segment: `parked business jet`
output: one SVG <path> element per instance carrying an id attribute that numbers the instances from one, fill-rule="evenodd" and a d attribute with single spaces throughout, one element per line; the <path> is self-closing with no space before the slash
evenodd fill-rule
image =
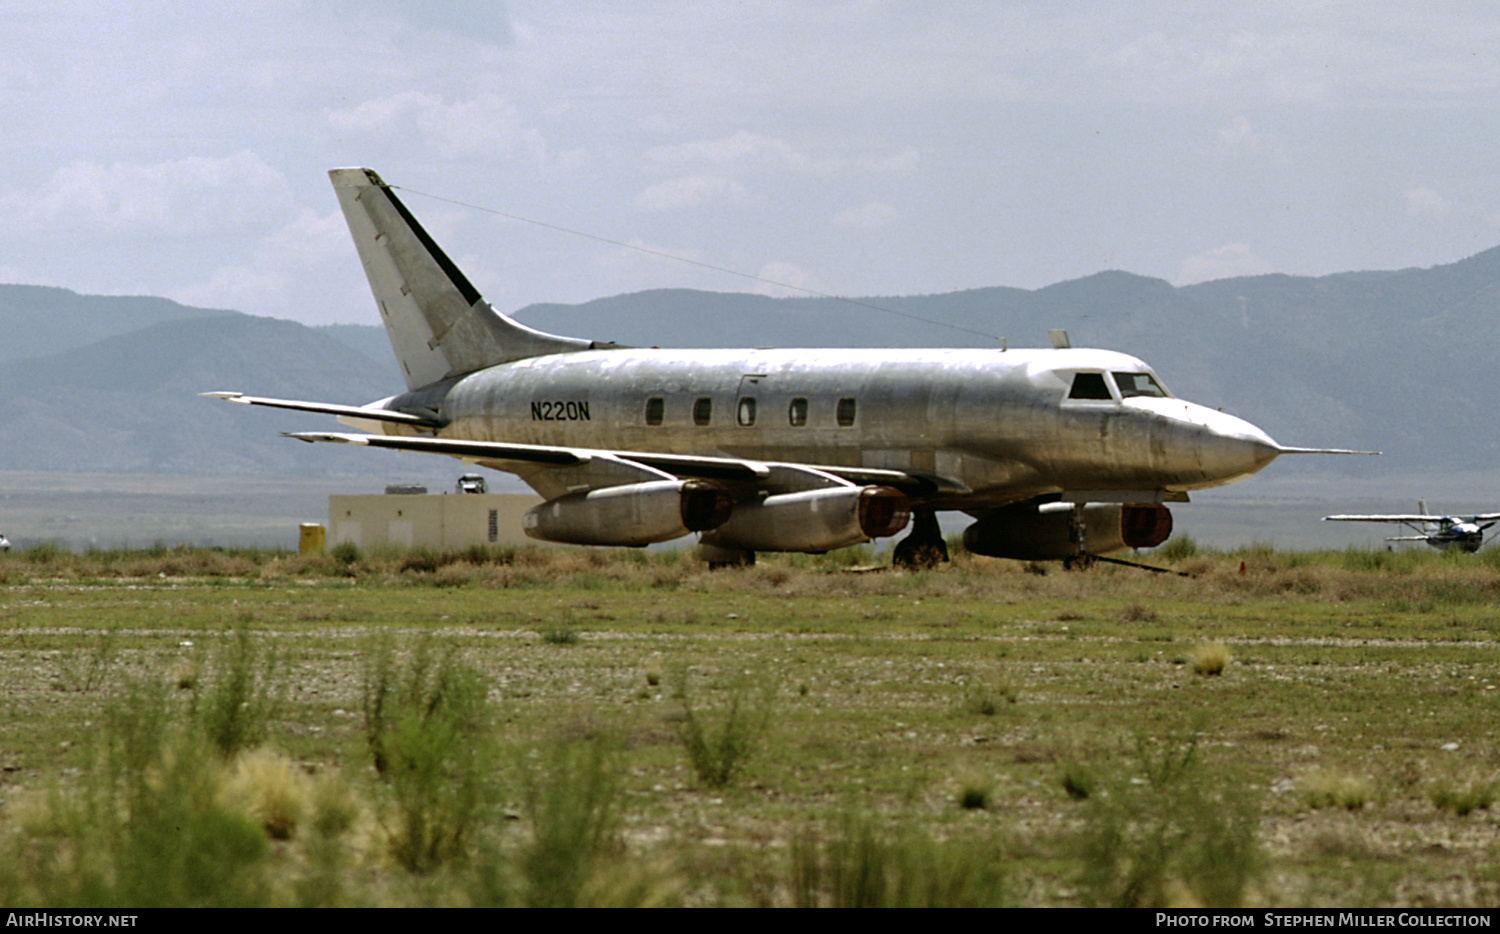
<path id="1" fill-rule="evenodd" d="M 894 549 L 896 564 L 925 566 L 948 558 L 935 512 L 956 509 L 977 519 L 964 533 L 965 547 L 978 554 L 1027 560 L 1076 560 L 1163 543 L 1173 527 L 1166 503 L 1187 501 L 1188 492 L 1248 478 L 1282 453 L 1316 451 L 1282 446 L 1242 419 L 1173 397 L 1146 363 L 1119 352 L 1070 348 L 1060 331 L 1048 350 L 695 350 L 639 349 L 541 333 L 495 311 L 373 170 L 347 167 L 329 172 L 404 377 L 407 392 L 363 406 L 264 398 L 233 392 L 207 393 L 230 401 L 331 414 L 366 433 L 296 432 L 294 438 L 446 455 L 519 476 L 546 500 L 524 516 L 524 531 L 538 540 L 592 545 L 641 546 L 695 533 L 711 564 L 752 563 L 756 551 L 823 552 L 913 529 Z"/>

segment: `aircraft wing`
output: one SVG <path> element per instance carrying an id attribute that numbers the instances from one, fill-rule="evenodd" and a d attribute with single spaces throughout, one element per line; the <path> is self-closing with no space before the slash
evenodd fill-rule
<path id="1" fill-rule="evenodd" d="M 1418 522 L 1437 523 L 1445 516 L 1417 514 L 1361 515 L 1345 514 L 1347 515 L 1332 515 L 1323 517 L 1323 521 L 1377 522 L 1394 523 L 1410 523 Z"/>
<path id="2" fill-rule="evenodd" d="M 418 428 L 432 429 L 442 427 L 443 423 L 434 415 L 430 417 L 371 406 L 355 406 L 251 396 L 238 392 L 209 392 L 199 394 L 205 397 L 216 398 L 239 404 L 256 405 L 336 415 L 342 418 L 402 424 Z"/>
<path id="3" fill-rule="evenodd" d="M 395 450 L 442 454 L 517 475 L 548 500 L 577 490 L 673 477 L 747 483 L 768 482 L 780 487 L 805 488 L 831 484 L 880 485 L 893 487 L 915 498 L 942 492 L 968 492 L 962 485 L 942 477 L 891 469 L 753 461 L 739 458 L 607 450 L 427 437 L 414 437 L 334 432 L 293 432 L 284 436 L 308 442 L 342 443 Z"/>

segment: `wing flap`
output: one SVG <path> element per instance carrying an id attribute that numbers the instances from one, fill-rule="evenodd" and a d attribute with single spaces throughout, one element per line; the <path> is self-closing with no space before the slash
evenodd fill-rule
<path id="1" fill-rule="evenodd" d="M 793 485 L 799 488 L 822 485 L 818 477 L 829 483 L 891 486 L 918 498 L 941 492 L 968 492 L 963 485 L 939 476 L 890 469 L 763 462 L 737 458 L 607 450 L 464 440 L 438 437 L 416 437 L 335 432 L 291 432 L 284 436 L 308 442 L 342 443 L 394 450 L 442 454 L 518 475 L 541 494 L 550 497 L 584 487 L 599 487 L 667 476 L 751 484 Z"/>
<path id="2" fill-rule="evenodd" d="M 289 432 L 283 436 L 309 442 L 324 442 L 349 444 L 396 450 L 417 451 L 446 455 L 473 461 L 506 461 L 557 466 L 573 466 L 586 463 L 592 458 L 592 452 L 568 448 L 486 442 L 479 442 L 441 438 L 421 438 L 335 432 Z"/>

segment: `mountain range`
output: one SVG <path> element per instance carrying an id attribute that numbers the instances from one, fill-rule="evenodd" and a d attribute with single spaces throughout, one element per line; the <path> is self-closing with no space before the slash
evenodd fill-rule
<path id="1" fill-rule="evenodd" d="M 1122 350 L 1147 360 L 1175 394 L 1246 417 L 1285 445 L 1382 449 L 1379 468 L 1360 458 L 1323 458 L 1313 470 L 1332 476 L 1374 470 L 1489 471 L 1500 449 L 1491 424 L 1490 351 L 1500 339 L 1500 247 L 1434 268 L 1307 277 L 1264 275 L 1175 287 L 1161 280 L 1113 270 L 1035 290 L 999 287 L 909 297 L 792 298 L 682 290 L 646 291 L 574 305 L 533 304 L 512 314 L 539 330 L 640 346 L 931 347 L 1046 346 L 1048 328 L 1068 329 L 1073 344 Z M 399 392 L 403 387 L 383 331 L 377 326 L 310 327 L 295 322 L 186 306 L 161 298 L 81 295 L 59 288 L 0 284 L 0 400 L 0 469 L 250 475 L 375 475 L 389 470 L 390 460 L 361 451 L 290 443 L 279 431 L 334 426 L 319 416 L 249 409 L 197 397 L 201 391 L 224 390 L 358 404 Z"/>

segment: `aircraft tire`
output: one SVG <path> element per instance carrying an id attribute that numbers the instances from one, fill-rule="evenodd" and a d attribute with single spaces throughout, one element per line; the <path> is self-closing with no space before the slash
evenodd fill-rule
<path id="1" fill-rule="evenodd" d="M 914 511 L 913 532 L 895 545 L 892 560 L 894 566 L 909 569 L 930 569 L 950 560 L 946 542 L 942 536 L 933 511 L 929 510 Z"/>
<path id="2" fill-rule="evenodd" d="M 705 562 L 710 570 L 716 570 L 735 567 L 747 567 L 755 565 L 755 552 L 747 550 L 735 550 L 707 544 L 700 544 L 700 556 Z"/>

